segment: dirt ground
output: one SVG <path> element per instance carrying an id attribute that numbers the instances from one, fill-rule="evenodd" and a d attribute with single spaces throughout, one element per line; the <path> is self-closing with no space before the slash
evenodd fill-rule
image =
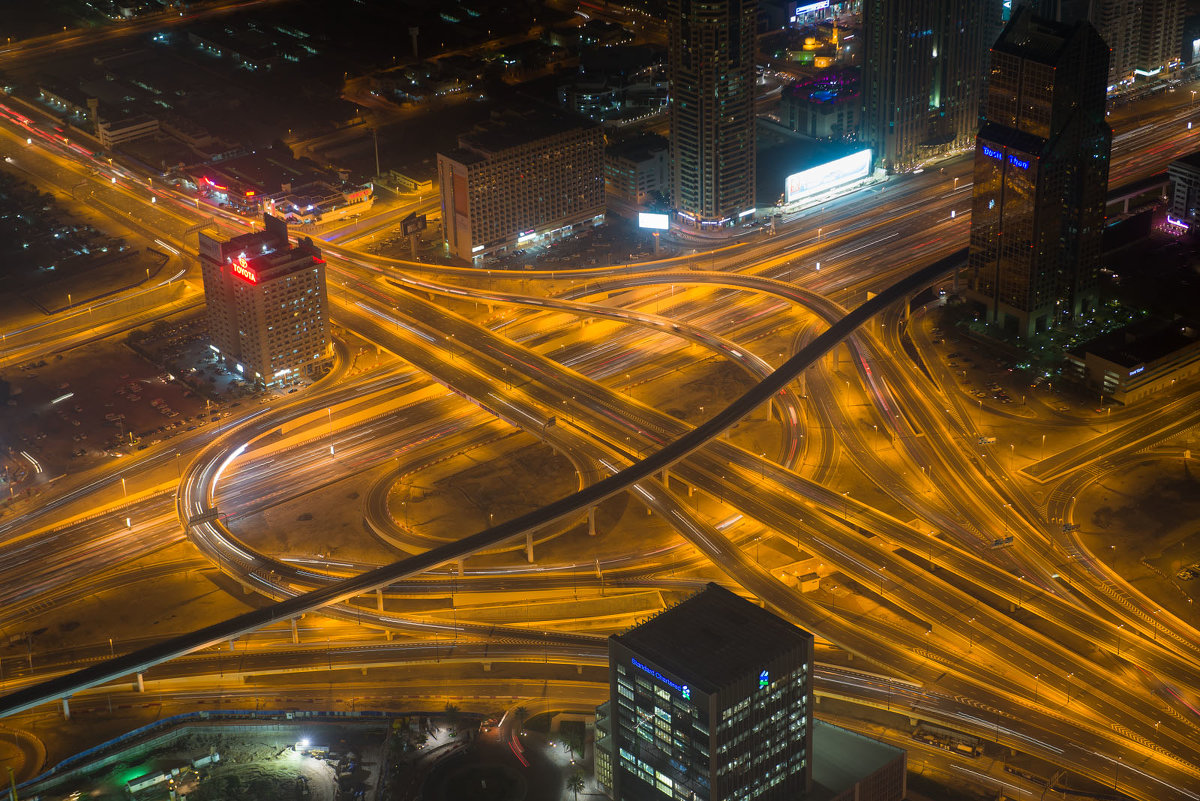
<path id="1" fill-rule="evenodd" d="M 129 782 L 142 777 L 179 768 L 174 785 L 192 801 L 291 801 L 302 798 L 312 801 L 370 797 L 381 774 L 386 730 L 384 723 L 362 724 L 310 723 L 297 721 L 281 733 L 248 723 L 237 732 L 212 730 L 202 724 L 183 727 L 175 740 L 152 750 L 133 746 L 117 762 L 91 776 L 40 797 L 47 799 L 67 799 L 77 792 L 96 800 L 163 798 L 168 784 L 162 783 L 130 796 L 125 788 Z M 219 761 L 193 769 L 192 763 L 217 754 Z"/>
<path id="2" fill-rule="evenodd" d="M 1089 487 L 1077 502 L 1076 520 L 1081 522 L 1080 535 L 1093 553 L 1115 567 L 1123 576 L 1159 602 L 1175 606 L 1200 596 L 1200 576 L 1185 579 L 1179 572 L 1190 566 L 1200 564 L 1200 468 L 1194 460 L 1147 458 L 1117 475 L 1107 476 Z"/>

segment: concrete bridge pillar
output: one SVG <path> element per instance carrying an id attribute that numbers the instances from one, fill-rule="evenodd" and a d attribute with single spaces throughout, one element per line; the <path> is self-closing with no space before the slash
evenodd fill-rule
<path id="1" fill-rule="evenodd" d="M 588 536 L 596 536 L 596 506 L 591 506 L 588 511 Z"/>
<path id="2" fill-rule="evenodd" d="M 65 720 L 70 720 L 71 715 L 70 714 L 69 700 L 67 696 L 62 699 L 62 703 L 63 715 Z"/>
<path id="3" fill-rule="evenodd" d="M 136 682 L 137 692 L 141 693 L 145 693 L 144 678 L 144 674 L 140 672 L 136 674 Z"/>
<path id="4" fill-rule="evenodd" d="M 482 664 L 484 672 L 490 672 L 492 667 L 492 662 L 484 662 Z"/>
<path id="5" fill-rule="evenodd" d="M 384 599 L 383 595 L 382 588 L 377 588 L 376 592 L 377 608 L 377 612 L 384 612 Z"/>
<path id="6" fill-rule="evenodd" d="M 292 636 L 292 640 L 293 644 L 299 644 L 298 627 L 298 623 L 297 618 L 293 617 L 290 621 L 290 624 Z"/>
<path id="7" fill-rule="evenodd" d="M 528 563 L 533 563 L 534 559 L 533 548 L 533 541 L 532 532 L 526 532 L 526 554 Z"/>

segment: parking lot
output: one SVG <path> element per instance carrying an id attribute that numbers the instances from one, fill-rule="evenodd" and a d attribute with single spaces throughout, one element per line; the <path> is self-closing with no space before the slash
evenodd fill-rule
<path id="1" fill-rule="evenodd" d="M 2 378 L 9 383 L 9 397 L 0 407 L 0 503 L 35 493 L 38 486 L 66 473 L 76 472 L 105 459 L 119 458 L 198 428 L 217 424 L 254 391 L 215 366 L 203 340 L 203 328 L 192 319 L 177 319 L 155 326 L 152 334 L 137 341 L 141 354 L 119 338 L 90 343 L 64 354 L 29 362 L 5 371 Z M 158 365 L 150 358 L 161 355 L 166 360 Z"/>

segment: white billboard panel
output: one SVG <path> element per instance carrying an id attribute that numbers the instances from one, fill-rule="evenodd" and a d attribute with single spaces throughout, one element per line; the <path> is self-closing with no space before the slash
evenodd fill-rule
<path id="1" fill-rule="evenodd" d="M 668 214 L 639 212 L 639 227 L 644 229 L 663 230 L 669 230 L 669 218 Z"/>
<path id="2" fill-rule="evenodd" d="M 870 173 L 872 161 L 872 151 L 867 149 L 791 175 L 786 180 L 785 198 L 788 203 L 793 202 L 842 184 L 867 177 Z"/>

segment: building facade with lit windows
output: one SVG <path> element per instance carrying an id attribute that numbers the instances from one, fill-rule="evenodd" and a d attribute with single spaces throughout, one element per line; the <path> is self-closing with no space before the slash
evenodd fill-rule
<path id="1" fill-rule="evenodd" d="M 601 127 L 586 118 L 541 109 L 535 113 L 503 112 L 458 138 L 458 147 L 437 153 L 437 166 L 445 246 L 450 254 L 469 262 L 557 239 L 603 222 L 605 210 L 604 149 Z"/>
<path id="2" fill-rule="evenodd" d="M 906 170 L 927 159 L 969 148 L 977 131 L 981 88 L 987 61 L 988 45 L 1000 30 L 1001 0 L 962 2 L 958 0 L 863 0 L 862 63 L 861 83 L 862 107 L 858 141 L 873 151 L 878 165 L 892 171 Z"/>
<path id="3" fill-rule="evenodd" d="M 633 629 L 609 639 L 610 700 L 597 708 L 595 746 L 596 781 L 610 799 L 621 801 L 900 801 L 906 796 L 906 751 L 813 718 L 813 635 L 711 582 L 705 589 Z"/>
<path id="4" fill-rule="evenodd" d="M 610 694 L 613 797 L 622 801 L 740 799 L 747 801 L 769 801 L 799 798 L 811 788 L 813 636 L 713 583 L 706 589 L 628 632 L 610 638 Z"/>
<path id="5" fill-rule="evenodd" d="M 755 213 L 756 137 L 755 108 L 755 65 L 757 0 L 671 0 L 667 3 L 668 63 L 672 203 L 679 221 L 686 226 L 707 230 L 731 228 Z"/>
<path id="6" fill-rule="evenodd" d="M 984 307 L 988 321 L 1024 338 L 1069 325 L 1096 306 L 1112 134 L 1105 118 L 1109 47 L 1089 23 L 1066 24 L 1035 16 L 1027 7 L 1018 7 L 993 48 L 982 125 L 977 136 L 974 169 L 967 297 Z"/>
<path id="7" fill-rule="evenodd" d="M 278 218 L 264 214 L 265 229 L 224 240 L 200 232 L 199 251 L 208 317 L 211 348 L 228 368 L 250 381 L 267 387 L 291 384 L 303 378 L 315 376 L 332 361 L 324 262 L 319 251 L 307 237 L 294 247 L 289 242 L 286 222 Z"/>

